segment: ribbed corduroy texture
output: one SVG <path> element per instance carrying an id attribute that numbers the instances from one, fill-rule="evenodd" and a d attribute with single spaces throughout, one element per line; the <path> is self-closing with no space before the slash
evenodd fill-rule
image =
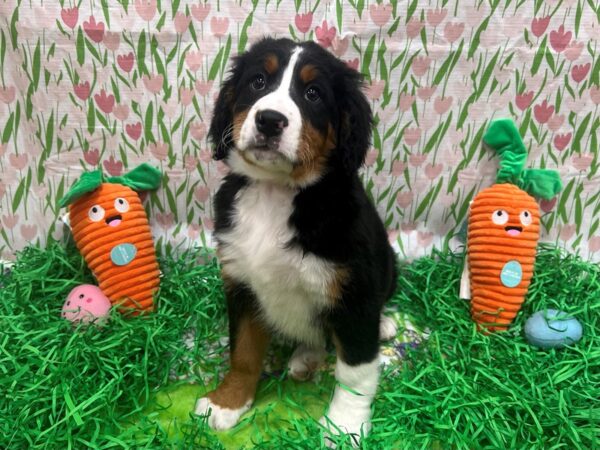
<path id="1" fill-rule="evenodd" d="M 98 281 L 100 288 L 113 304 L 122 306 L 121 310 L 131 309 L 153 311 L 153 297 L 159 285 L 159 272 L 154 245 L 146 213 L 137 193 L 125 185 L 104 183 L 95 191 L 82 197 L 70 206 L 70 222 L 75 241 L 87 264 Z M 120 266 L 113 263 L 110 253 L 114 246 L 126 243 L 133 244 L 137 250 L 135 257 L 128 265 Z M 104 219 L 97 222 L 90 220 L 88 213 L 92 205 L 100 205 L 105 211 Z M 119 212 L 115 209 L 114 202 L 118 197 L 126 199 L 130 206 L 127 212 Z M 105 218 L 121 214 L 122 222 L 116 227 L 108 227 Z"/>
<path id="2" fill-rule="evenodd" d="M 526 295 L 532 277 L 537 245 L 539 237 L 539 208 L 534 198 L 513 184 L 496 184 L 480 192 L 473 200 L 470 211 L 467 243 L 470 269 L 471 289 L 471 313 L 474 320 L 492 330 L 501 330 L 508 327 L 520 309 Z M 518 285 L 512 288 L 504 286 L 501 280 L 501 272 L 506 263 L 512 260 L 518 261 L 522 269 L 522 279 Z M 505 210 L 510 215 L 507 224 L 498 225 L 492 222 L 492 216 L 495 210 Z M 531 213 L 532 223 L 525 227 L 520 221 L 520 213 L 526 210 Z M 505 229 L 506 226 L 521 226 L 523 230 L 519 236 L 510 236 Z"/>

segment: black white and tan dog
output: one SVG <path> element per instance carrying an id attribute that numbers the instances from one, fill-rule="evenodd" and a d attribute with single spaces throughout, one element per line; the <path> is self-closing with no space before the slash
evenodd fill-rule
<path id="1" fill-rule="evenodd" d="M 224 160 L 231 170 L 215 197 L 215 233 L 227 300 L 231 354 L 229 371 L 219 386 L 196 403 L 196 414 L 209 414 L 209 425 L 218 430 L 233 427 L 252 404 L 270 337 L 277 334 L 299 344 L 290 361 L 289 374 L 296 379 L 308 379 L 324 358 L 326 341 L 334 343 L 337 355 L 335 374 L 338 383 L 327 412 L 320 422 L 332 433 L 352 433 L 356 440 L 370 431 L 371 404 L 377 389 L 379 374 L 379 339 L 395 335 L 394 322 L 381 315 L 383 306 L 395 291 L 396 259 L 379 216 L 367 196 L 358 175 L 370 143 L 372 120 L 371 108 L 361 90 L 361 75 L 315 43 L 268 38 L 254 44 L 247 52 L 235 58 L 229 77 L 224 81 L 215 106 L 209 135 L 215 145 L 215 159 Z"/>

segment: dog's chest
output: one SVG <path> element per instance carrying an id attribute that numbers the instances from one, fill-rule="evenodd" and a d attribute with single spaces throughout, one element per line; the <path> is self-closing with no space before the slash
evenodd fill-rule
<path id="1" fill-rule="evenodd" d="M 297 247 L 288 245 L 295 234 L 288 222 L 293 209 L 294 191 L 284 187 L 263 183 L 256 183 L 248 186 L 238 193 L 235 200 L 232 229 L 218 235 L 223 266 L 228 275 L 251 286 L 256 294 L 266 318 L 272 325 L 294 338 L 306 340 L 304 335 L 312 333 L 315 316 L 329 305 L 327 290 L 335 275 L 335 269 L 332 264 L 311 254 L 305 254 Z"/>

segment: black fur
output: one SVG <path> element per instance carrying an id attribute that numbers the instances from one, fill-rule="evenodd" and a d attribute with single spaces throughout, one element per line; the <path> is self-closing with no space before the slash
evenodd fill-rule
<path id="1" fill-rule="evenodd" d="M 314 43 L 305 43 L 301 61 L 314 63 L 325 76 L 320 79 L 319 87 L 323 94 L 323 101 L 318 107 L 305 104 L 293 97 L 304 117 L 320 132 L 325 132 L 323 122 L 333 125 L 338 145 L 331 153 L 322 177 L 313 184 L 299 189 L 295 197 L 289 223 L 296 234 L 288 246 L 336 263 L 348 270 L 349 278 L 343 288 L 343 296 L 328 311 L 323 311 L 322 319 L 342 347 L 342 357 L 349 364 L 354 365 L 372 361 L 377 354 L 380 316 L 384 304 L 394 292 L 396 278 L 395 255 L 389 244 L 384 226 L 359 179 L 358 173 L 370 144 L 372 116 L 368 102 L 362 92 L 360 75 Z M 235 61 L 230 77 L 225 82 L 218 98 L 210 131 L 217 159 L 225 158 L 233 150 L 233 142 L 221 139 L 232 124 L 233 115 L 237 108 L 247 108 L 261 96 L 247 92 L 245 88 L 248 77 L 255 73 L 265 53 L 274 51 L 285 64 L 293 45 L 292 41 L 267 39 L 259 43 Z M 215 199 L 215 233 L 217 237 L 233 226 L 236 196 L 251 181 L 245 176 L 232 174 L 226 178 Z M 229 300 L 230 321 L 237 321 L 251 303 L 244 301 L 239 308 L 237 302 Z M 238 287 L 236 292 L 243 292 L 246 299 L 251 297 L 247 287 Z"/>
<path id="2" fill-rule="evenodd" d="M 233 143 L 231 133 L 231 129 L 233 122 L 233 108 L 235 103 L 236 89 L 240 77 L 244 70 L 244 62 L 242 58 L 235 58 L 233 61 L 232 69 L 227 79 L 223 82 L 214 107 L 211 123 L 209 130 L 208 135 L 214 146 L 213 157 L 217 160 L 225 159 Z"/>

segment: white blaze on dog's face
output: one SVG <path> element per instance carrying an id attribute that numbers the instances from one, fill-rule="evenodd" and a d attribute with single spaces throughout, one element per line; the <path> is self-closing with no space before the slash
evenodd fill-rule
<path id="1" fill-rule="evenodd" d="M 340 165 L 350 172 L 356 171 L 362 162 L 370 137 L 371 114 L 369 106 L 360 89 L 360 75 L 315 43 L 297 44 L 287 39 L 273 40 L 267 39 L 256 44 L 248 51 L 235 60 L 230 77 L 224 83 L 218 98 L 209 135 L 216 146 L 216 159 L 224 159 L 234 172 L 251 178 L 281 182 L 293 186 L 305 186 L 319 180 L 333 165 Z"/>
<path id="2" fill-rule="evenodd" d="M 259 99 L 250 109 L 242 125 L 238 138 L 235 143 L 237 149 L 259 166 L 263 165 L 274 170 L 278 169 L 284 172 L 291 172 L 292 164 L 298 161 L 299 142 L 303 126 L 301 112 L 291 96 L 291 88 L 292 80 L 302 49 L 296 46 L 289 61 L 283 72 L 279 85 L 274 91 Z M 258 90 L 266 89 L 266 81 L 261 73 L 252 80 L 252 88 Z"/>

